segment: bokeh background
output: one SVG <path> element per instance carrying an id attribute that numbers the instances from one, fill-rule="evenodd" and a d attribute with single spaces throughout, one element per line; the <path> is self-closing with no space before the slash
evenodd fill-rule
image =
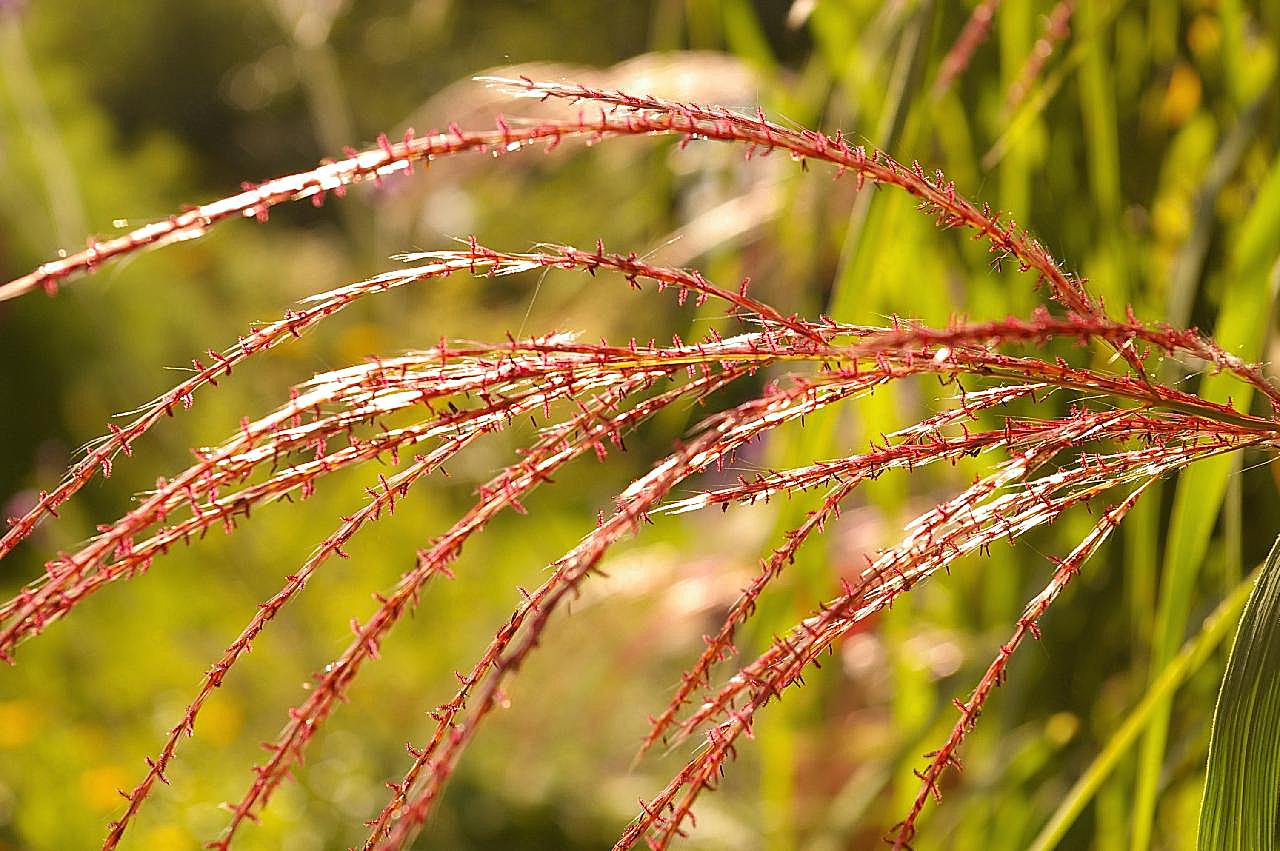
<path id="1" fill-rule="evenodd" d="M 1012 212 L 1118 311 L 1212 330 L 1226 300 L 1253 298 L 1249 328 L 1224 341 L 1249 358 L 1270 358 L 1280 199 L 1273 176 L 1280 130 L 1276 74 L 1280 3 L 1207 0 L 1070 3 L 1069 34 L 1045 36 L 1063 3 L 1004 0 L 968 67 L 947 87 L 938 70 L 975 4 L 917 0 L 529 0 L 216 0 L 212 2 L 4 0 L 0 4 L 0 280 L 17 276 L 94 233 L 107 236 L 376 138 L 535 112 L 469 79 L 496 69 L 767 111 L 784 120 L 835 131 L 947 172 L 962 192 Z M 624 140 L 500 158 L 460 157 L 336 202 L 276 208 L 267 224 L 228 222 L 200 240 L 141 254 L 67 285 L 54 300 L 38 294 L 0 305 L 0 502 L 8 516 L 52 483 L 116 413 L 134 409 L 175 383 L 184 365 L 307 295 L 393 267 L 394 252 L 445 247 L 468 234 L 512 251 L 549 241 L 638 251 L 731 284 L 744 275 L 780 309 L 874 324 L 895 313 L 933 323 L 1027 312 L 1039 299 L 1027 280 L 960 235 L 939 233 L 902 192 L 866 190 L 777 156 L 746 162 L 739 148 L 658 140 Z M 688 756 L 687 749 L 629 764 L 647 724 L 764 554 L 808 504 L 803 496 L 782 504 L 663 521 L 620 549 L 553 631 L 466 758 L 421 848 L 594 848 L 606 844 Z M 375 470 L 340 474 L 304 503 L 265 508 L 233 536 L 214 534 L 161 560 L 145 577 L 110 588 L 26 647 L 0 676 L 0 850 L 92 847 L 189 699 L 202 672 L 290 571 L 356 506 Z M 917 790 L 911 771 L 954 722 L 950 698 L 967 693 L 1060 552 L 1092 521 L 1084 515 L 927 586 L 844 645 L 801 693 L 770 709 L 719 793 L 703 797 L 689 848 L 873 848 Z M 1170 649 L 1157 635 L 1163 570 L 1179 558 L 1201 561 L 1187 634 L 1268 548 L 1280 524 L 1270 465 L 1246 456 L 1218 498 L 1199 504 L 1169 481 L 1045 619 L 1045 641 L 1024 648 L 965 749 L 966 768 L 923 822 L 918 848 L 1024 848 L 1141 697 Z M 429 719 L 527 586 L 594 523 L 595 513 L 701 415 L 685 410 L 658 418 L 604 465 L 585 459 L 470 544 L 455 581 L 432 587 L 314 742 L 309 760 L 237 847 L 322 850 L 356 844 Z M 159 427 L 0 566 L 0 590 L 11 595 L 49 559 L 129 509 L 130 497 L 287 396 L 287 388 L 316 372 L 448 338 L 487 340 L 564 328 L 609 338 L 699 336 L 719 317 L 628 292 L 624 282 L 563 273 L 495 281 L 460 278 L 372 298 L 245 369 Z M 217 695 L 125 843 L 129 849 L 196 849 L 224 824 L 217 802 L 236 798 L 310 676 L 346 645 L 349 626 L 472 498 L 471 487 L 514 458 L 520 432 L 474 450 L 348 549 L 273 624 Z M 752 648 L 797 619 L 920 509 L 951 493 L 978 468 L 883 480 L 856 496 L 840 525 L 812 544 L 741 646 Z M 1221 650 L 1178 691 L 1159 779 L 1152 846 L 1191 847 Z M 846 453 L 915 418 L 932 399 L 884 392 L 828 421 L 780 435 L 740 462 L 744 470 Z M 1137 760 L 1124 758 L 1068 833 L 1062 848 L 1129 848 Z M 1204 530 L 1199 550 L 1175 545 L 1187 523 Z"/>

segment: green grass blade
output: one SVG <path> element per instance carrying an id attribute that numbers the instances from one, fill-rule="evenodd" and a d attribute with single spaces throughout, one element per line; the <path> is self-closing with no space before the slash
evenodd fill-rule
<path id="1" fill-rule="evenodd" d="M 733 54 L 746 60 L 770 76 L 776 76 L 778 63 L 756 12 L 747 0 L 723 0 L 723 11 L 726 43 Z"/>
<path id="2" fill-rule="evenodd" d="M 1226 639 L 1244 607 L 1258 575 L 1257 570 L 1237 585 L 1206 620 L 1200 632 L 1185 644 L 1175 658 L 1161 670 L 1142 699 L 1131 711 L 1089 767 L 1074 784 L 1030 846 L 1033 851 L 1047 851 L 1055 847 L 1134 743 L 1151 718 L 1155 709 L 1170 698 L 1189 677 L 1203 666 L 1218 646 Z"/>
<path id="3" fill-rule="evenodd" d="M 1246 605 L 1221 686 L 1212 727 L 1206 781 L 1200 816 L 1198 844 L 1199 849 L 1269 851 L 1274 847 L 1280 774 L 1280 738 L 1274 733 L 1280 725 L 1280 542 L 1279 538 Z"/>

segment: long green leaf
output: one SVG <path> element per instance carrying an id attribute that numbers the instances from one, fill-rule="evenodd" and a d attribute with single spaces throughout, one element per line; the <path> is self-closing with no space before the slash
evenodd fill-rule
<path id="1" fill-rule="evenodd" d="M 1274 846 L 1280 778 L 1280 666 L 1280 542 L 1279 538 L 1244 609 L 1220 690 L 1211 733 L 1207 775 L 1200 816 L 1198 847 L 1204 851 L 1270 851 Z"/>

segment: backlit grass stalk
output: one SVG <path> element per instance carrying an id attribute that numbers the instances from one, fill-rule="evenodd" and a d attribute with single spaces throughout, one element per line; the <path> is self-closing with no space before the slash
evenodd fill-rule
<path id="1" fill-rule="evenodd" d="M 212 225 L 232 217 L 264 219 L 272 205 L 308 198 L 321 204 L 327 192 L 339 193 L 348 185 L 413 171 L 413 165 L 466 151 L 508 153 L 540 141 L 554 148 L 561 140 L 577 138 L 596 143 L 609 136 L 666 134 L 744 144 L 749 154 L 784 150 L 802 160 L 825 161 L 863 181 L 896 186 L 919 198 L 941 227 L 968 226 L 989 243 L 993 252 L 1014 258 L 1024 269 L 1033 270 L 1047 282 L 1055 299 L 1085 314 L 1096 309 L 1080 281 L 1064 273 L 1040 243 L 1011 221 L 1004 223 L 988 207 L 971 204 L 939 172 L 930 178 L 918 163 L 905 167 L 883 152 L 849 144 L 839 132 L 833 138 L 817 131 L 789 128 L 770 121 L 761 113 L 751 116 L 729 110 L 557 83 L 491 78 L 490 82 L 526 96 L 599 103 L 598 115 L 515 125 L 499 118 L 497 131 L 466 131 L 454 125 L 446 132 L 392 142 L 382 136 L 376 149 L 349 152 L 345 160 L 323 163 L 312 171 L 278 178 L 107 241 L 91 240 L 88 249 L 42 265 L 38 270 L 0 287 L 0 299 L 12 298 L 39 287 L 52 292 L 62 278 L 92 270 L 106 260 L 165 243 L 200 237 Z"/>
<path id="2" fill-rule="evenodd" d="M 898 825 L 894 843 L 894 849 L 906 848 L 915 833 L 915 823 L 930 797 L 942 801 L 938 783 L 947 768 L 962 769 L 956 754 L 964 738 L 976 725 L 983 706 L 992 691 L 1006 679 L 1008 662 L 1026 636 L 1040 638 L 1039 619 L 1111 533 L 1137 501 L 1146 487 L 1145 483 L 1114 508 L 1107 510 L 1074 551 L 1058 562 L 1058 566 L 1045 589 L 1028 603 L 1009 640 L 1003 645 L 967 701 L 954 700 L 961 716 L 946 741 L 938 750 L 926 755 L 931 758 L 928 769 L 915 772 L 923 784 L 905 819 Z"/>
<path id="3" fill-rule="evenodd" d="M 378 642 L 416 598 L 423 584 L 456 558 L 462 542 L 500 508 L 517 499 L 569 459 L 607 436 L 617 434 L 624 422 L 596 420 L 589 431 L 595 438 L 586 444 L 571 445 L 502 481 L 499 487 L 482 490 L 482 498 L 467 516 L 429 549 L 419 553 L 417 567 L 408 573 L 367 624 L 357 629 L 355 638 L 343 655 L 327 666 L 305 705 L 291 711 L 291 723 L 272 746 L 273 758 L 256 769 L 258 777 L 233 811 L 233 819 L 219 843 L 227 843 L 240 823 L 277 787 L 315 729 L 362 663 L 375 655 Z M 801 381 L 788 390 L 779 390 L 716 417 L 695 441 L 657 466 L 618 498 L 617 514 L 587 537 L 592 546 L 585 555 L 576 550 L 555 566 L 556 571 L 542 595 L 548 598 L 543 612 L 533 619 L 535 634 L 568 587 L 576 587 L 609 548 L 643 520 L 654 503 L 690 475 L 710 465 L 726 463 L 734 451 L 773 427 L 811 414 L 827 405 L 854 396 L 888 379 L 875 373 L 864 373 L 858 380 L 824 389 Z M 498 676 L 514 670 L 519 659 L 536 645 L 536 639 L 497 666 Z M 450 771 L 457 753 L 449 749 L 449 756 L 430 774 L 438 785 Z M 661 399 L 628 412 L 632 418 L 646 418 L 670 400 Z M 480 701 L 480 718 L 490 708 Z M 539 601 L 539 592 L 530 599 Z M 563 573 L 571 579 L 558 579 Z"/>
<path id="4" fill-rule="evenodd" d="M 960 555 L 985 548 L 1003 538 L 1013 539 L 1029 530 L 1053 521 L 1071 506 L 1083 504 L 1116 485 L 1136 478 L 1143 482 L 1186 463 L 1186 457 L 1168 458 L 1162 450 L 1125 460 L 1127 470 L 1121 481 L 1109 479 L 1051 498 L 1038 485 L 996 505 L 973 510 L 959 529 L 920 545 L 920 536 L 910 536 L 904 544 L 887 552 L 863 573 L 863 578 L 798 625 L 737 674 L 681 726 L 676 742 L 707 726 L 706 741 L 698 753 L 658 796 L 642 804 L 642 812 L 623 834 L 614 848 L 630 848 L 643 838 L 651 848 L 665 848 L 682 833 L 701 791 L 714 789 L 727 764 L 735 756 L 738 738 L 751 733 L 757 712 L 773 700 L 781 698 L 787 688 L 803 684 L 803 674 L 844 634 L 940 569 L 946 568 Z M 1093 476 L 1079 468 L 1071 474 L 1053 476 L 1056 485 L 1077 484 Z M 1206 455 L 1239 447 L 1222 445 L 1200 450 L 1193 454 Z M 909 838 L 917 810 L 899 828 Z M 936 782 L 927 782 L 927 792 L 936 792 Z"/>
<path id="5" fill-rule="evenodd" d="M 538 393 L 536 397 L 497 413 L 496 420 L 454 435 L 432 452 L 418 457 L 407 469 L 389 479 L 379 476 L 380 488 L 370 488 L 370 502 L 343 522 L 287 581 L 280 592 L 259 607 L 258 612 L 201 682 L 197 696 L 188 707 L 181 722 L 172 729 L 158 758 L 147 760 L 151 770 L 141 783 L 127 795 L 128 809 L 113 825 L 105 847 L 114 847 L 157 779 L 167 782 L 164 771 L 174 756 L 181 734 L 192 735 L 196 718 L 204 703 L 239 658 L 250 650 L 252 642 L 290 599 L 303 589 L 319 566 L 332 555 L 346 556 L 341 547 L 367 523 L 378 519 L 383 511 L 393 512 L 396 501 L 405 497 L 409 489 L 417 480 L 434 471 L 472 441 L 516 417 L 541 409 L 548 403 L 548 393 Z M 623 378 L 611 392 L 603 393 L 600 400 L 587 407 L 584 416 L 589 417 L 597 410 L 605 409 L 654 379 L 651 375 Z M 581 425 L 577 420 L 556 431 L 556 439 Z M 687 386 L 668 394 L 673 397 L 687 395 L 691 387 Z M 730 372 L 721 381 L 726 381 L 734 375 Z M 568 385 L 560 394 L 572 392 Z"/>

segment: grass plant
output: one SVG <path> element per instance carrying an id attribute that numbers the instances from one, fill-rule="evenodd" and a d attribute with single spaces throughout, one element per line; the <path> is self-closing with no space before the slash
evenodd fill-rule
<path id="1" fill-rule="evenodd" d="M 389 139 L 300 173 L 242 186 L 241 192 L 86 245 L 0 287 L 0 300 L 49 295 L 136 253 L 168 245 L 173 253 L 232 219 L 266 221 L 278 205 L 341 198 L 352 186 L 405 180 L 454 157 L 530 157 L 529 149 L 614 145 L 629 137 L 673 137 L 681 147 L 730 146 L 753 162 L 774 157 L 856 184 L 855 205 L 879 192 L 899 194 L 961 253 L 967 240 L 985 245 L 993 279 L 1021 289 L 1022 312 L 932 322 L 894 314 L 873 325 L 781 308 L 746 276 L 731 281 L 604 244 L 501 249 L 469 236 L 448 249 L 404 253 L 388 271 L 312 295 L 193 360 L 187 377 L 106 429 L 64 473 L 9 519 L 0 559 L 28 547 L 83 490 L 129 462 L 135 447 L 172 417 L 197 417 L 218 386 L 307 334 L 324 334 L 335 314 L 398 291 L 469 275 L 495 284 L 560 271 L 591 277 L 588 298 L 649 304 L 662 297 L 709 320 L 697 338 L 590 340 L 563 328 L 475 343 L 464 328 L 428 347 L 327 370 L 295 386 L 213 446 L 194 448 L 190 466 L 164 475 L 86 541 L 44 557 L 44 571 L 0 604 L 0 659 L 20 665 L 27 646 L 94 598 L 164 570 L 169 551 L 218 530 L 234 535 L 270 504 L 306 499 L 352 471 L 364 481 L 364 502 L 344 516 L 258 607 L 189 693 L 108 826 L 104 849 L 119 846 L 200 725 L 203 709 L 267 629 L 352 542 L 438 482 L 470 448 L 516 434 L 519 454 L 474 486 L 473 504 L 407 558 L 400 580 L 375 593 L 371 612 L 351 604 L 351 640 L 307 683 L 209 846 L 225 850 L 260 818 L 395 630 L 434 584 L 474 568 L 462 550 L 501 515 L 524 512 L 582 455 L 610 465 L 632 437 L 700 410 L 695 427 L 664 431 L 665 450 L 603 506 L 578 543 L 542 570 L 417 738 L 381 804 L 368 812 L 366 848 L 409 848 L 433 815 L 461 760 L 559 617 L 609 565 L 610 555 L 653 525 L 783 501 L 793 506 L 753 577 L 737 590 L 667 699 L 655 701 L 637 759 L 680 748 L 686 763 L 642 800 L 614 846 L 666 848 L 695 829 L 695 812 L 780 701 L 790 703 L 815 669 L 930 581 L 946 584 L 952 571 L 987 571 L 998 596 L 1002 563 L 988 556 L 1056 524 L 1068 528 L 1073 545 L 1045 555 L 1037 590 L 1005 626 L 1006 636 L 915 769 L 916 783 L 877 827 L 894 849 L 911 847 L 933 806 L 958 779 L 966 742 L 1027 638 L 1040 639 L 1043 620 L 1129 518 L 1173 504 L 1158 611 L 1152 614 L 1151 689 L 1102 759 L 1042 833 L 1039 848 L 1055 843 L 1141 731 L 1147 738 L 1136 766 L 1136 844 L 1145 848 L 1159 782 L 1172 692 L 1219 645 L 1251 586 L 1243 576 L 1199 639 L 1186 635 L 1196 574 L 1232 473 L 1280 448 L 1280 389 L 1260 364 L 1257 324 L 1280 275 L 1274 249 L 1280 168 L 1272 165 L 1233 252 L 1235 270 L 1256 288 L 1225 296 L 1216 334 L 1143 318 L 1141 309 L 1108 299 L 1008 214 L 969 198 L 944 174 L 836 132 L 829 134 L 751 111 L 526 77 L 485 78 L 503 96 L 558 104 L 558 117 L 497 118 L 493 129 L 458 127 Z M 853 566 L 808 572 L 803 612 L 776 626 L 797 588 L 783 583 L 864 487 L 892 473 L 921 476 L 936 468 L 963 470 L 968 483 L 911 510 L 896 539 Z M 1074 3 L 1056 4 L 1006 95 L 1007 113 L 1036 108 L 1048 64 L 1071 29 Z M 1258 840 L 1239 824 L 1275 818 L 1274 807 L 1231 815 L 1231 755 L 1210 758 L 1210 799 L 1218 802 L 1201 835 L 1204 848 Z M 999 3 L 982 2 L 940 63 L 931 89 L 937 99 L 959 84 L 999 13 Z M 916 399 L 916 411 L 855 449 L 827 426 L 854 405 Z M 1211 753 L 1221 754 L 1233 710 L 1266 685 L 1237 646 Z M 883 218 L 854 223 L 848 271 L 866 270 L 872 249 L 895 250 Z M 1245 619 L 1251 648 L 1268 648 L 1272 564 Z M 1104 102 L 1106 66 L 1080 56 L 1097 83 L 1086 92 Z M 1242 791 L 1266 800 L 1272 777 L 1263 769 Z M 1119 179 L 1104 163 L 1089 178 L 1108 185 Z M 762 447 L 790 447 L 755 470 Z M 1112 269 L 1124 269 L 1124 246 L 1116 242 Z"/>

